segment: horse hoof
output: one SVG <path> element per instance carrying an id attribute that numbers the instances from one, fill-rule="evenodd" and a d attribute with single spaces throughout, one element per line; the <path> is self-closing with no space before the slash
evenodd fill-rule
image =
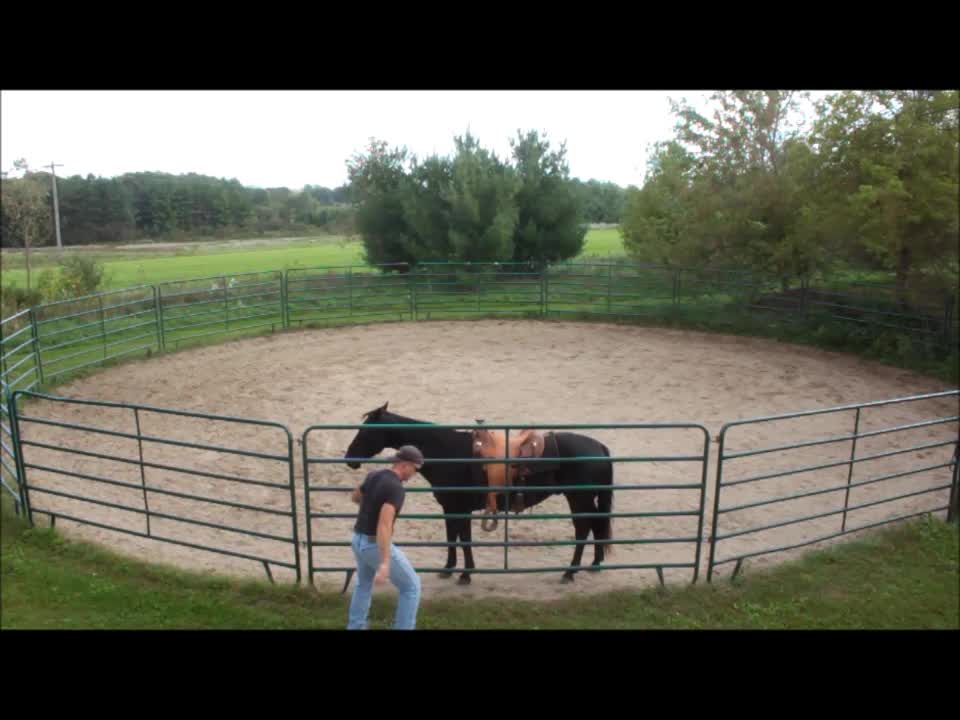
<path id="1" fill-rule="evenodd" d="M 562 576 L 561 582 L 564 584 L 568 584 L 574 582 L 574 576 L 571 574 L 566 574 Z"/>
<path id="2" fill-rule="evenodd" d="M 463 574 L 458 580 L 458 585 L 471 585 L 471 578 L 469 574 Z"/>
<path id="3" fill-rule="evenodd" d="M 438 577 L 441 579 L 449 579 L 453 576 L 453 572 L 440 572 L 442 573 L 438 573 Z"/>

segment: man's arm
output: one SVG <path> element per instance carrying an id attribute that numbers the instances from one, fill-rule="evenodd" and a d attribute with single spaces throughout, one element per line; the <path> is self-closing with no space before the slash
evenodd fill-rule
<path id="1" fill-rule="evenodd" d="M 364 488 L 365 487 L 370 476 L 369 473 L 366 478 L 357 485 L 353 490 L 351 494 L 351 499 L 354 503 L 359 505 L 361 501 Z"/>
<path id="2" fill-rule="evenodd" d="M 377 543 L 380 554 L 380 565 L 375 577 L 375 582 L 380 583 L 384 582 L 389 575 L 390 557 L 390 548 L 396 509 L 391 503 L 385 502 L 381 508 L 378 521 L 377 532 Z"/>

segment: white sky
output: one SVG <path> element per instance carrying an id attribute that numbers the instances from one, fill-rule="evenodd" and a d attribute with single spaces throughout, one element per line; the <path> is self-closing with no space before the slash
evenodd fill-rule
<path id="1" fill-rule="evenodd" d="M 469 128 L 484 146 L 507 158 L 510 139 L 518 129 L 544 131 L 554 147 L 566 139 L 571 176 L 642 186 L 649 145 L 670 138 L 675 119 L 670 115 L 668 97 L 688 99 L 701 107 L 708 91 L 88 91 L 3 91 L 0 95 L 0 168 L 10 170 L 15 159 L 24 157 L 33 169 L 53 161 L 64 166 L 56 169 L 59 176 L 88 175 L 111 177 L 127 172 L 154 171 L 178 174 L 191 172 L 235 179 L 248 186 L 301 188 L 305 184 L 335 187 L 347 181 L 345 160 L 352 154 L 363 150 L 371 136 L 386 140 L 391 146 L 404 145 L 419 156 L 452 153 L 454 137 Z"/>

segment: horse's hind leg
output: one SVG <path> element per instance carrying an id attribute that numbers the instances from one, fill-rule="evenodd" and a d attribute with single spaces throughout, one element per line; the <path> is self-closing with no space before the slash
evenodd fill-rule
<path id="1" fill-rule="evenodd" d="M 573 582 L 575 573 L 580 566 L 585 544 L 590 532 L 592 525 L 590 518 L 573 518 L 575 533 L 575 539 L 578 541 L 575 547 L 574 554 L 571 565 L 574 569 L 569 570 L 565 572 L 562 578 L 562 582 L 566 583 Z M 584 503 L 581 499 L 573 500 L 568 495 L 568 503 L 570 507 L 571 513 L 577 513 L 592 512 L 589 506 Z"/>
<path id="2" fill-rule="evenodd" d="M 438 574 L 439 578 L 448 579 L 453 575 L 452 570 L 456 565 L 456 545 L 448 545 L 448 555 L 446 565 L 444 566 L 446 571 Z M 450 543 L 456 542 L 457 536 L 457 528 L 456 523 L 462 522 L 459 520 L 446 519 L 445 521 L 447 542 Z"/>
<path id="3" fill-rule="evenodd" d="M 607 550 L 607 546 L 599 541 L 604 539 L 606 518 L 597 517 L 591 519 L 591 527 L 594 539 L 594 558 L 590 568 L 594 568 L 599 565 L 604 561 Z M 590 512 L 600 512 L 599 508 L 597 507 Z"/>

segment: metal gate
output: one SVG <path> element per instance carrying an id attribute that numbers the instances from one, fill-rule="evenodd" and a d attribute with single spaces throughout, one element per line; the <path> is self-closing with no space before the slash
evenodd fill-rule
<path id="1" fill-rule="evenodd" d="M 37 512 L 48 515 L 53 525 L 58 518 L 130 535 L 261 563 L 272 582 L 271 566 L 291 570 L 299 583 L 301 574 L 291 435 L 285 426 L 270 422 L 130 404 L 67 398 L 31 392 L 16 392 L 11 404 L 24 502 L 30 523 Z M 260 452 L 237 446 L 268 442 L 280 451 Z M 210 436 L 233 440 L 233 446 L 200 441 Z"/>
<path id="2" fill-rule="evenodd" d="M 663 424 L 540 424 L 482 424 L 485 429 L 559 431 L 584 431 L 592 436 L 596 431 L 637 432 L 658 443 L 667 434 L 688 433 L 684 440 L 691 450 L 672 454 L 650 452 L 640 455 L 617 455 L 615 442 L 609 443 L 613 448 L 611 457 L 599 456 L 559 458 L 561 462 L 613 462 L 615 476 L 622 464 L 649 464 L 669 481 L 615 483 L 613 489 L 615 500 L 631 493 L 645 493 L 644 498 L 659 495 L 664 508 L 650 511 L 595 513 L 581 513 L 536 511 L 512 515 L 501 511 L 492 517 L 502 521 L 502 540 L 475 540 L 469 543 L 437 539 L 406 540 L 403 536 L 412 521 L 438 523 L 447 519 L 470 518 L 472 523 L 491 516 L 476 514 L 448 514 L 432 511 L 437 505 L 414 499 L 433 492 L 434 488 L 419 478 L 407 486 L 408 497 L 396 546 L 407 548 L 450 548 L 468 544 L 475 549 L 502 549 L 502 567 L 491 567 L 492 553 L 487 556 L 488 566 L 453 569 L 411 560 L 419 573 L 446 574 L 451 572 L 495 574 L 564 572 L 576 569 L 568 564 L 533 565 L 515 562 L 520 548 L 557 548 L 590 543 L 594 540 L 546 540 L 529 538 L 530 521 L 570 520 L 574 518 L 607 516 L 611 518 L 651 520 L 675 531 L 654 537 L 643 532 L 602 542 L 610 545 L 633 546 L 683 546 L 665 557 L 579 568 L 602 570 L 655 570 L 662 584 L 664 569 L 689 569 L 696 582 L 700 559 L 710 436 L 702 425 L 689 423 Z M 347 502 L 348 494 L 365 474 L 345 469 L 347 458 L 332 447 L 346 447 L 353 434 L 372 425 L 356 424 L 330 424 L 307 427 L 302 437 L 306 526 L 307 572 L 311 584 L 316 573 L 345 573 L 348 583 L 354 567 L 349 545 L 357 507 Z M 426 453 L 425 469 L 439 463 L 474 464 L 492 461 L 470 457 L 431 457 Z M 602 490 L 602 485 L 576 485 L 572 486 L 536 486 L 537 492 Z M 387 430 L 423 430 L 424 424 L 396 423 L 371 426 Z M 479 493 L 476 485 L 443 486 L 443 493 Z M 479 425 L 430 425 L 431 430 L 463 431 L 473 429 Z M 420 535 L 440 535 L 439 527 L 420 524 Z M 501 489 L 507 497 L 531 488 L 508 485 Z M 335 443 L 317 438 L 337 432 L 345 433 Z M 376 456 L 362 462 L 383 465 L 389 460 Z M 524 459 L 523 463 L 559 462 L 551 457 L 538 460 Z M 685 521 L 691 526 L 678 535 L 675 526 Z M 314 556 L 314 549 L 322 549 L 319 558 Z M 501 461 L 509 466 L 514 460 L 507 458 Z M 326 445 L 326 450 L 314 450 L 317 445 Z"/>
<path id="3" fill-rule="evenodd" d="M 956 405 L 958 390 L 737 421 L 725 424 L 720 432 L 708 577 L 709 582 L 718 566 L 735 562 L 734 577 L 738 574 L 745 559 L 799 548 L 888 523 L 930 513 L 946 511 L 950 520 L 956 511 L 958 439 Z M 765 424 L 791 425 L 797 425 L 789 434 L 810 430 L 816 433 L 811 438 L 791 444 L 730 449 L 731 436 Z M 925 402 L 944 415 L 919 422 L 889 425 L 883 413 L 903 403 Z M 721 506 L 721 500 L 735 494 L 739 488 L 767 482 L 768 494 L 761 499 Z M 882 489 L 895 487 L 898 479 L 925 473 L 926 487 L 884 496 Z M 882 458 L 886 473 L 855 480 L 855 470 Z M 805 524 L 791 543 L 782 544 L 782 528 Z M 771 456 L 788 454 L 790 466 L 771 471 Z M 796 451 L 813 453 L 816 462 L 797 465 Z M 938 493 L 932 506 L 918 507 L 914 498 Z M 777 537 L 766 542 L 756 536 L 778 529 Z M 718 547 L 733 545 L 734 538 L 740 539 L 726 555 L 718 556 Z M 874 414 L 878 427 L 865 429 L 870 414 Z M 729 478 L 736 468 L 746 468 L 747 475 Z M 925 435 L 919 444 L 909 435 Z M 853 431 L 842 431 L 848 421 Z M 897 509 L 890 509 L 890 503 L 901 503 Z M 863 520 L 854 523 L 852 515 Z"/>

